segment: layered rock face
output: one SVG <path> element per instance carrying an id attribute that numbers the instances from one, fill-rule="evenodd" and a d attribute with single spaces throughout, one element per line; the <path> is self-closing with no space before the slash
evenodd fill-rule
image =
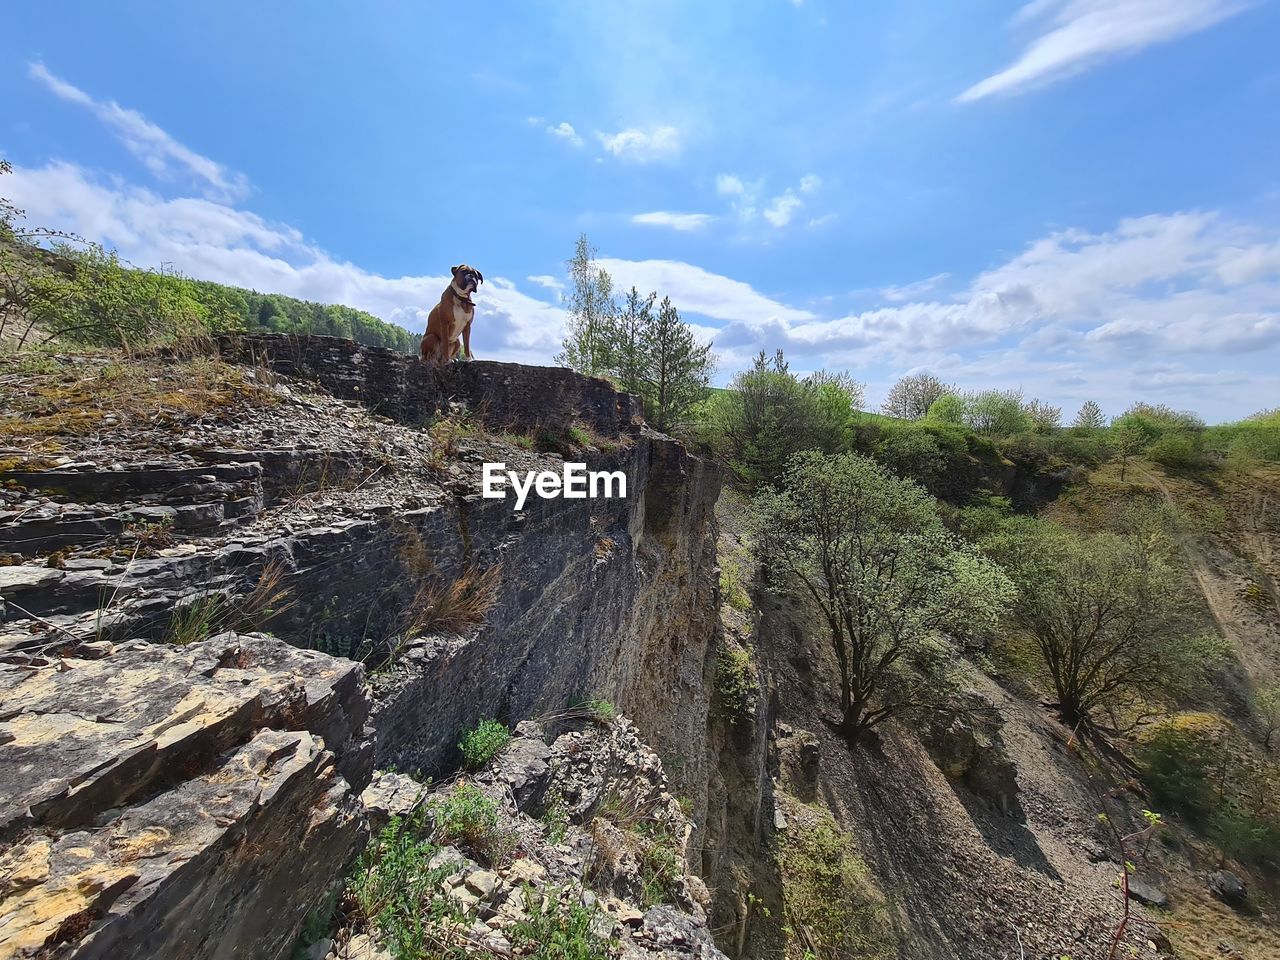
<path id="1" fill-rule="evenodd" d="M 139 641 L 118 645 L 99 643 L 65 656 L 0 665 L 0 779 L 6 788 L 0 807 L 0 956 L 209 958 L 239 955 L 280 956 L 292 945 L 306 912 L 360 848 L 367 833 L 359 793 L 370 777 L 372 760 L 366 727 L 369 706 L 359 665 L 260 636 L 225 634 L 182 648 Z"/>
<path id="2" fill-rule="evenodd" d="M 308 909 L 362 846 L 365 826 L 357 795 L 372 763 L 432 775 L 455 765 L 459 734 L 485 716 L 515 723 L 562 711 L 577 699 L 604 698 L 635 719 L 699 814 L 706 790 L 704 675 L 714 631 L 716 581 L 713 507 L 721 481 L 715 469 L 642 425 L 636 399 L 568 371 L 479 362 L 434 371 L 405 356 L 332 338 L 246 337 L 224 338 L 218 350 L 237 373 L 235 400 L 176 419 L 112 417 L 91 438 L 0 440 L 0 665 L 0 765 L 17 789 L 4 814 L 0 955 L 282 957 Z M 481 497 L 481 463 L 503 461 L 513 470 L 559 470 L 566 459 L 627 476 L 624 498 L 502 500 Z M 471 575 L 497 570 L 483 623 L 414 630 L 409 620 L 425 581 L 445 591 Z M 227 629 L 268 631 L 274 638 L 215 635 Z M 361 659 L 375 669 L 370 687 L 361 682 Z M 77 360 L 76 378 L 96 375 Z"/>

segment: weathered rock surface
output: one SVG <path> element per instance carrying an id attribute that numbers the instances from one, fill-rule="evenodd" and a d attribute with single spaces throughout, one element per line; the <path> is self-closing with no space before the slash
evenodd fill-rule
<path id="1" fill-rule="evenodd" d="M 20 957 L 280 957 L 290 950 L 309 904 L 329 887 L 358 850 L 367 831 L 358 793 L 370 777 L 371 753 L 365 724 L 369 709 L 360 666 L 260 636 L 226 634 L 182 648 L 138 642 L 121 643 L 94 660 L 66 657 L 39 665 L 0 665 L 0 780 L 6 787 L 0 810 L 0 956 Z"/>

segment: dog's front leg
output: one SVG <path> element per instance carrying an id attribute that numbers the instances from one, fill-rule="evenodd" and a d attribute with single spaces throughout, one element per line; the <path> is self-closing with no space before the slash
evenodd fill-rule
<path id="1" fill-rule="evenodd" d="M 470 345 L 470 333 L 471 325 L 469 322 L 464 328 L 462 333 L 463 345 L 463 349 L 466 361 L 470 361 L 474 359 L 472 353 Z"/>

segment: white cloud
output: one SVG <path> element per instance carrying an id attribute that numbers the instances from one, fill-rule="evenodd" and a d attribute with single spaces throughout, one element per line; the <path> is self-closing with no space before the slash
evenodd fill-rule
<path id="1" fill-rule="evenodd" d="M 681 232 L 693 231 L 701 228 L 716 218 L 704 213 L 681 213 L 662 211 L 651 212 L 636 214 L 631 219 L 634 224 L 666 227 Z"/>
<path id="2" fill-rule="evenodd" d="M 449 282 L 448 274 L 386 277 L 332 257 L 325 251 L 306 242 L 298 230 L 216 201 L 199 198 L 165 199 L 147 189 L 97 181 L 77 165 L 55 162 L 40 168 L 15 167 L 6 184 L 7 191 L 26 212 L 31 223 L 60 228 L 119 249 L 122 256 L 137 265 L 154 266 L 167 262 L 190 276 L 322 302 L 351 305 L 418 332 L 424 328 L 427 314 Z M 521 292 L 508 280 L 496 275 L 479 289 L 476 349 L 481 357 L 546 364 L 560 344 L 565 314 L 560 308 Z"/>
<path id="3" fill-rule="evenodd" d="M 810 193 L 816 191 L 821 188 L 823 181 L 817 174 L 810 174 L 802 177 L 799 183 L 799 190 L 803 193 Z"/>
<path id="4" fill-rule="evenodd" d="M 789 187 L 784 193 L 774 198 L 769 205 L 763 212 L 764 218 L 772 225 L 779 228 L 788 225 L 797 209 L 803 206 L 803 202 Z"/>
<path id="5" fill-rule="evenodd" d="M 575 147 L 579 147 L 583 146 L 584 142 L 582 138 L 571 124 L 567 122 L 561 122 L 558 126 L 547 126 L 547 132 L 558 138 L 565 140 Z"/>
<path id="6" fill-rule="evenodd" d="M 995 94 L 1019 92 L 1081 72 L 1103 60 L 1200 31 L 1253 6 L 1254 0 L 1031 0 L 1014 18 L 1015 27 L 1046 19 L 1038 36 L 1029 43 L 1014 64 L 970 87 L 957 98 L 961 101 L 971 101 Z"/>
<path id="7" fill-rule="evenodd" d="M 249 195 L 250 189 L 247 178 L 192 150 L 180 143 L 137 111 L 124 108 L 113 101 L 97 101 L 82 90 L 52 74 L 42 62 L 28 64 L 28 74 L 61 99 L 88 108 L 111 130 L 154 176 L 166 180 L 172 180 L 184 175 L 195 181 L 207 196 L 221 200 L 239 200 Z"/>
<path id="8" fill-rule="evenodd" d="M 554 277 L 547 275 L 532 275 L 526 277 L 526 280 L 534 284 L 555 292 L 563 291 L 564 287 L 564 283 L 560 280 Z"/>
<path id="9" fill-rule="evenodd" d="M 838 217 L 835 213 L 829 212 L 818 217 L 812 218 L 808 221 L 808 227 L 813 228 L 819 227 L 831 222 Z"/>
<path id="10" fill-rule="evenodd" d="M 746 189 L 744 182 L 739 176 L 728 174 L 719 174 L 716 179 L 716 185 L 717 193 L 723 196 L 739 196 L 744 194 Z"/>
<path id="11" fill-rule="evenodd" d="M 645 130 L 634 128 L 628 128 L 613 134 L 601 133 L 597 134 L 604 149 L 615 157 L 641 163 L 671 158 L 679 153 L 680 149 L 679 131 L 674 126 L 660 126 Z"/>
<path id="12" fill-rule="evenodd" d="M 602 257 L 597 263 L 614 278 L 615 288 L 626 289 L 633 286 L 642 291 L 655 290 L 670 297 L 678 309 L 695 313 L 715 320 L 766 323 L 779 321 L 802 322 L 816 319 L 816 315 L 806 310 L 790 307 L 759 292 L 746 283 L 713 273 L 694 265 L 678 261 L 662 260 L 633 261 Z"/>
<path id="13" fill-rule="evenodd" d="M 924 296 L 934 291 L 951 277 L 951 273 L 940 273 L 925 279 L 899 286 L 891 285 L 881 289 L 880 294 L 882 298 L 890 302 L 903 302 Z"/>

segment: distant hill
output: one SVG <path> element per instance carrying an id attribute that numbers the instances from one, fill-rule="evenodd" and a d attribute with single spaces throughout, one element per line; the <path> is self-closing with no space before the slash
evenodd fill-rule
<path id="1" fill-rule="evenodd" d="M 389 347 L 403 353 L 416 353 L 420 336 L 397 325 L 383 321 L 367 312 L 343 305 L 324 304 L 276 294 L 268 294 L 202 280 L 185 280 L 189 294 L 211 312 L 240 318 L 239 326 L 250 332 L 272 332 L 328 335 L 349 338 L 366 345 Z"/>

